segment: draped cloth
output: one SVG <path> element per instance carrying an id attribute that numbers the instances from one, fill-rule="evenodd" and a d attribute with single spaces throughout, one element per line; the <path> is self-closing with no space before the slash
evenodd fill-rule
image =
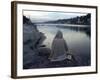
<path id="1" fill-rule="evenodd" d="M 63 35 L 61 31 L 58 31 L 52 43 L 51 52 L 49 59 L 52 61 L 61 61 L 66 59 L 67 57 L 68 48 L 66 43 L 63 37 Z"/>

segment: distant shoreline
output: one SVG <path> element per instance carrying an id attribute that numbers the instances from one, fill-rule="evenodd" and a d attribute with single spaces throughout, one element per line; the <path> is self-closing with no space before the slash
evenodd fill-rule
<path id="1" fill-rule="evenodd" d="M 41 23 L 43 24 L 35 24 L 38 26 L 44 25 L 49 26 L 65 26 L 78 27 L 90 27 L 90 25 L 85 25 L 73 24 L 57 24 L 47 23 L 49 24 L 45 23 Z"/>

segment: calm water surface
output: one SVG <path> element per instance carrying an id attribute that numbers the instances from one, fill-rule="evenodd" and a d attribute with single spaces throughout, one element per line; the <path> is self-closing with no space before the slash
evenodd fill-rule
<path id="1" fill-rule="evenodd" d="M 83 57 L 83 58 L 85 61 L 88 60 L 90 64 L 90 41 L 91 43 L 90 38 L 85 32 L 81 31 L 78 31 L 70 29 L 66 27 L 66 28 L 54 26 L 47 25 L 49 26 L 45 25 L 38 25 L 37 27 L 40 32 L 43 32 L 46 37 L 46 38 L 43 43 L 44 44 L 49 48 L 51 48 L 51 45 L 54 38 L 58 30 L 61 30 L 63 34 L 63 36 L 68 46 L 70 52 L 75 55 L 79 55 L 79 56 Z"/>

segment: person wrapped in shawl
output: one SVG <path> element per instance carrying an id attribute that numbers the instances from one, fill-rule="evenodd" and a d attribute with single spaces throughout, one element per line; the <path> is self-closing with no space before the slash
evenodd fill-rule
<path id="1" fill-rule="evenodd" d="M 49 56 L 50 61 L 61 61 L 66 59 L 67 57 L 68 48 L 66 43 L 63 37 L 63 35 L 61 31 L 59 30 L 56 35 L 52 43 L 51 51 L 50 58 Z"/>

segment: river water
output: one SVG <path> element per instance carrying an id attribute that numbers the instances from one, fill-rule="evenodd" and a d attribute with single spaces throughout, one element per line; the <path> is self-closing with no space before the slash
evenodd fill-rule
<path id="1" fill-rule="evenodd" d="M 40 32 L 45 33 L 43 34 L 47 37 L 46 38 L 43 43 L 45 45 L 47 46 L 45 47 L 51 48 L 52 42 L 58 30 L 62 31 L 63 35 L 64 38 L 68 46 L 69 51 L 73 54 L 76 55 L 78 55 L 81 59 L 82 65 L 86 65 L 87 66 L 91 64 L 91 57 L 90 52 L 91 54 L 90 50 L 91 52 L 90 47 L 90 41 L 91 43 L 90 38 L 92 38 L 85 33 L 85 32 L 78 30 L 70 29 L 66 27 L 61 27 L 55 26 L 51 25 L 53 26 L 49 25 L 38 25 L 37 27 Z"/>

